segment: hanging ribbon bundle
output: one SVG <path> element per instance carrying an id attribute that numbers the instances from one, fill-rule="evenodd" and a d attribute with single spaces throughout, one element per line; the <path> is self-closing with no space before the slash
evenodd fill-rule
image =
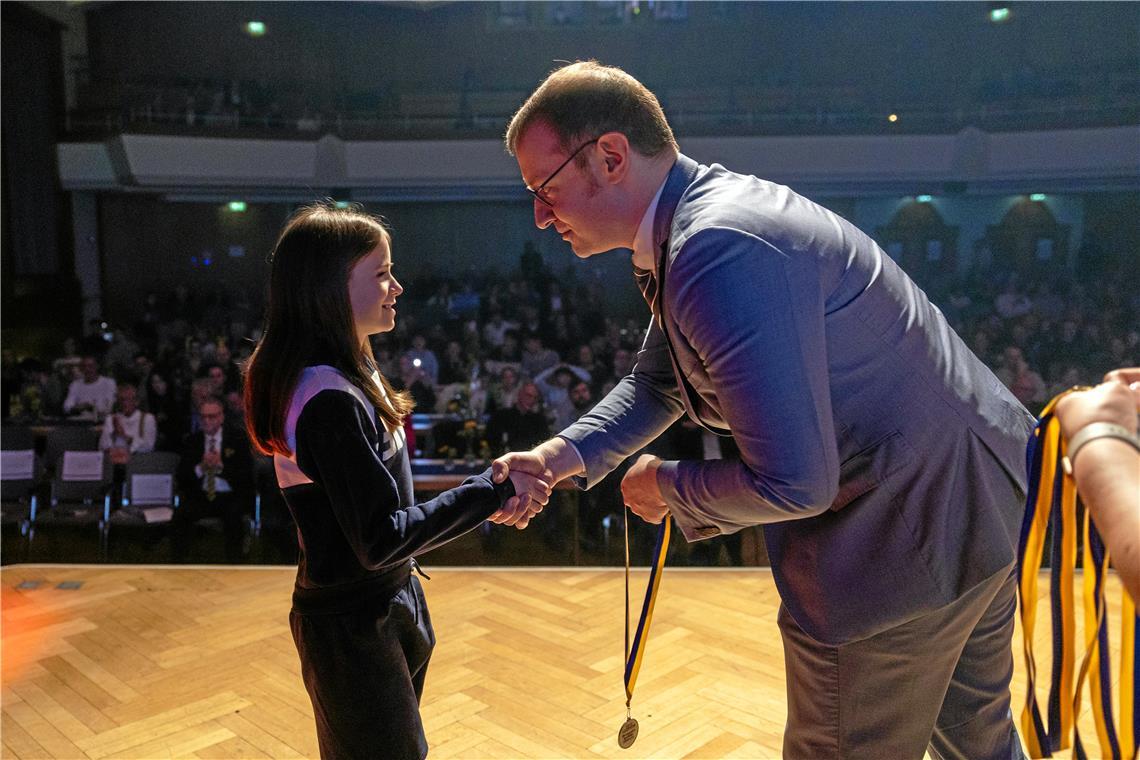
<path id="1" fill-rule="evenodd" d="M 1094 720 L 1102 757 L 1114 760 L 1132 760 L 1137 757 L 1137 741 L 1140 736 L 1140 715 L 1136 710 L 1138 676 L 1135 655 L 1138 616 L 1132 599 L 1123 591 L 1122 606 L 1119 731 L 1113 722 L 1108 623 L 1105 595 L 1105 579 L 1109 564 L 1108 552 L 1087 511 L 1079 501 L 1072 476 L 1061 467 L 1067 450 L 1053 409 L 1063 393 L 1045 406 L 1028 445 L 1029 484 L 1026 509 L 1019 541 L 1019 597 L 1027 680 L 1027 699 L 1022 715 L 1022 731 L 1032 758 L 1052 757 L 1052 751 L 1072 748 L 1075 760 L 1088 758 L 1077 725 L 1084 682 L 1088 680 Z M 1052 627 L 1052 675 L 1047 708 L 1048 729 L 1043 721 L 1036 694 L 1036 663 L 1033 650 L 1038 594 L 1038 579 L 1043 563 L 1047 531 L 1052 527 L 1050 588 Z M 1076 567 L 1078 541 L 1082 547 L 1082 559 L 1085 654 L 1074 685 L 1075 645 L 1074 571 Z"/>

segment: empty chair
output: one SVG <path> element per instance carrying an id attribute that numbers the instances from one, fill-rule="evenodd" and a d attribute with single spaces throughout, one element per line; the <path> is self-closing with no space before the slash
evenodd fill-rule
<path id="1" fill-rule="evenodd" d="M 37 498 L 36 489 L 38 478 L 36 459 L 29 434 L 26 448 L 18 449 L 10 449 L 5 445 L 0 452 L 0 529 L 5 537 L 19 536 L 21 555 L 25 553 L 31 522 L 35 518 L 37 507 Z M 12 439 L 6 439 L 3 444 L 8 444 Z"/>
<path id="2" fill-rule="evenodd" d="M 38 509 L 29 527 L 28 536 L 29 549 L 37 534 L 45 530 L 65 529 L 84 535 L 90 527 L 92 537 L 98 537 L 98 558 L 105 559 L 111 506 L 111 478 L 110 465 L 104 453 L 97 451 L 65 451 L 60 457 L 51 480 L 50 503 L 47 508 Z"/>
<path id="3" fill-rule="evenodd" d="M 139 550 L 152 550 L 165 535 L 178 503 L 176 475 L 179 458 L 177 453 L 157 451 L 133 454 L 125 467 L 121 502 L 112 511 L 110 517 L 111 530 L 108 535 L 108 555 L 118 557 L 129 547 Z"/>
<path id="4" fill-rule="evenodd" d="M 178 501 L 176 478 L 179 456 L 176 452 L 156 452 L 134 454 L 126 466 L 125 488 L 122 506 L 124 511 L 133 512 L 143 517 L 146 523 L 168 522 Z"/>
<path id="5" fill-rule="evenodd" d="M 99 431 L 89 425 L 65 425 L 50 429 L 47 433 L 45 439 L 44 460 L 49 468 L 53 468 L 57 465 L 64 452 L 71 451 L 94 451 L 98 449 Z M 56 474 L 54 469 L 51 474 Z"/>

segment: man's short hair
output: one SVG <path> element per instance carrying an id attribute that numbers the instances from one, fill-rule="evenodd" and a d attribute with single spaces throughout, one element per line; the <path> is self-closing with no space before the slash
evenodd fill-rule
<path id="1" fill-rule="evenodd" d="M 540 121 L 548 124 L 558 136 L 563 149 L 568 152 L 574 150 L 580 142 L 595 138 L 607 132 L 619 132 L 625 135 L 634 149 L 644 156 L 656 156 L 667 150 L 679 150 L 676 141 L 656 96 L 637 80 L 619 68 L 606 66 L 590 59 L 567 65 L 552 72 L 519 109 L 513 117 L 505 135 L 506 149 L 513 156 L 519 140 L 527 128 Z M 578 166 L 584 165 L 586 158 L 579 155 Z"/>

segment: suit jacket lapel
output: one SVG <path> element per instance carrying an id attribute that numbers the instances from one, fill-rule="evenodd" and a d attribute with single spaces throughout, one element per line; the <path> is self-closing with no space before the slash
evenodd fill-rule
<path id="1" fill-rule="evenodd" d="M 683 154 L 679 154 L 678 158 L 668 175 L 657 206 L 653 226 L 653 241 L 657 256 L 654 271 L 635 269 L 635 279 L 652 313 L 657 319 L 663 330 L 661 301 L 668 255 L 669 234 L 675 211 L 684 192 L 691 184 L 699 168 L 697 163 Z"/>

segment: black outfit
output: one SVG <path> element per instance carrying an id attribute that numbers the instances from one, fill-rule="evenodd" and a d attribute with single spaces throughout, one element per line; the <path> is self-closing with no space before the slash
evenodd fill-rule
<path id="1" fill-rule="evenodd" d="M 275 458 L 282 493 L 298 527 L 301 554 L 289 622 L 301 660 L 303 679 L 312 700 L 322 758 L 423 758 L 427 747 L 418 707 L 435 638 L 421 585 L 411 573 L 414 557 L 476 528 L 514 493 L 512 483 L 492 484 L 489 470 L 428 502 L 415 505 L 409 455 L 402 436 L 387 433 L 380 418 L 349 391 L 325 387 L 306 401 L 294 399 L 294 405 L 304 404 L 295 424 L 295 459 Z M 283 466 L 293 466 L 295 475 L 283 474 Z"/>
<path id="2" fill-rule="evenodd" d="M 195 469 L 202 460 L 206 449 L 206 437 L 201 430 L 186 437 L 180 456 L 177 478 L 181 501 L 172 518 L 170 527 L 173 558 L 175 562 L 184 562 L 188 558 L 195 523 L 201 519 L 213 517 L 222 518 L 226 561 L 232 564 L 241 562 L 245 528 L 245 516 L 252 512 L 254 487 L 252 456 L 248 439 L 240 429 L 227 427 L 222 432 L 221 458 L 223 467 L 216 477 L 226 480 L 232 490 L 228 492 L 216 491 L 213 497 L 209 499 L 207 477 L 196 474 Z"/>

